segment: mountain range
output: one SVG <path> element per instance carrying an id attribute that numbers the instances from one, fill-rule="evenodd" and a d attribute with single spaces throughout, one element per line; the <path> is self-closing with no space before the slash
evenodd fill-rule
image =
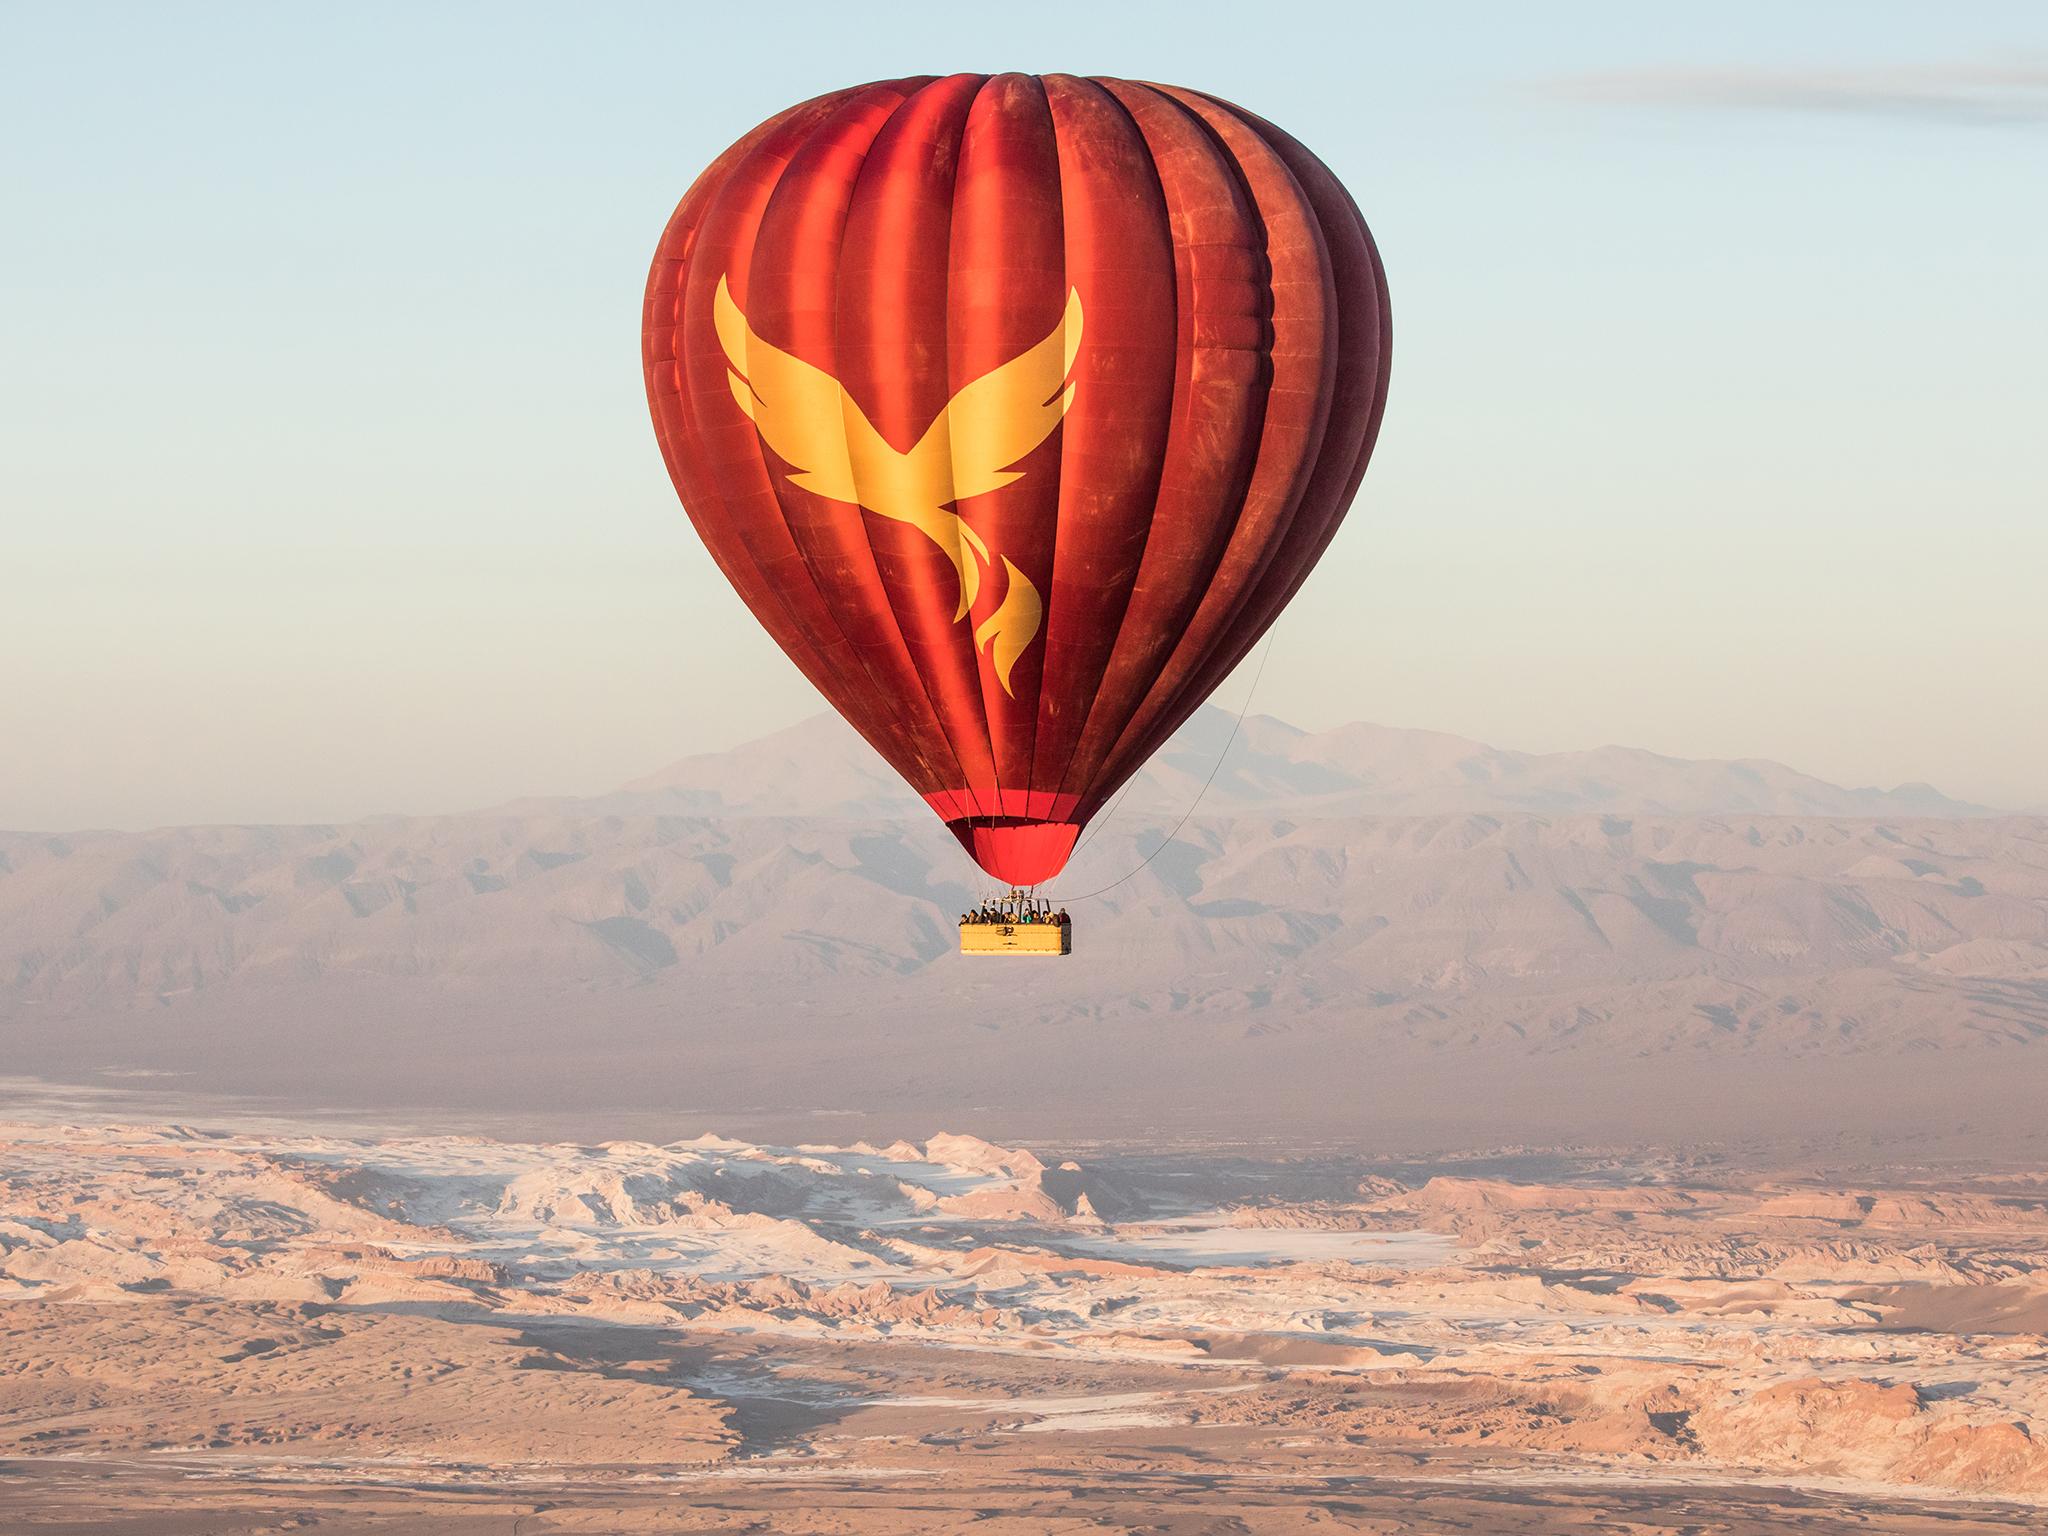
<path id="1" fill-rule="evenodd" d="M 74 1082 L 159 1081 L 295 1102 L 544 1114 L 588 1104 L 737 1115 L 890 1117 L 976 1110 L 984 1134 L 1067 1116 L 1092 1135 L 1179 1113 L 1216 1124 L 1284 1105 L 1289 1126 L 1330 1128 L 1423 1113 L 1403 1085 L 1444 1084 L 1429 1121 L 1586 1125 L 1665 1116 L 1674 1089 L 1710 1120 L 1835 1094 L 1856 1109 L 1926 1094 L 1925 1052 L 1971 1060 L 1961 1071 L 1984 1092 L 2019 1092 L 2048 1050 L 2048 821 L 1996 815 L 1921 787 L 1846 790 L 1770 762 L 1693 762 L 1622 749 L 1535 756 L 1437 734 L 1355 724 L 1321 734 L 1206 709 L 1111 805 L 1052 894 L 1075 911 L 1075 956 L 1027 968 L 957 956 L 954 921 L 985 885 L 943 828 L 854 734 L 829 717 L 581 799 L 529 800 L 467 815 L 378 818 L 346 825 L 0 835 L 0 1024 L 12 1071 Z"/>
<path id="2" fill-rule="evenodd" d="M 1608 812 L 1671 816 L 1740 814 L 1845 817 L 1965 817 L 1997 814 L 1985 807 L 1953 800 L 1924 784 L 1848 790 L 1767 760 L 1686 760 L 1623 747 L 1543 754 L 1503 750 L 1451 734 L 1356 723 L 1313 734 L 1268 716 L 1237 717 L 1205 705 L 1113 802 L 1128 811 L 1180 814 L 1196 803 L 1206 813 L 1276 810 L 1316 816 L 1427 815 L 1468 812 L 1561 815 Z M 593 800 L 519 802 L 514 809 L 569 808 L 604 814 L 763 815 L 803 817 L 889 817 L 927 814 L 921 802 L 877 754 L 836 716 L 824 714 L 730 751 L 692 756 Z"/>

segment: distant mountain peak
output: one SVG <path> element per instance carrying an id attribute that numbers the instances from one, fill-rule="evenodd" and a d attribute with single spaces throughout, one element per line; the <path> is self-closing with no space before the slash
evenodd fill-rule
<path id="1" fill-rule="evenodd" d="M 1138 775 L 1120 804 L 1126 811 L 1178 815 L 1197 802 L 1202 815 L 1282 811 L 1296 815 L 1432 815 L 1458 812 L 1691 816 L 1750 815 L 1969 817 L 1998 814 L 1915 782 L 1892 789 L 1845 788 L 1766 759 L 1693 760 L 1619 744 L 1572 752 L 1532 753 L 1503 749 L 1454 734 L 1357 721 L 1312 733 L 1269 715 L 1237 716 L 1205 704 Z M 724 752 L 693 755 L 582 806 L 609 812 L 850 818 L 925 814 L 920 800 L 848 725 L 828 712 Z"/>

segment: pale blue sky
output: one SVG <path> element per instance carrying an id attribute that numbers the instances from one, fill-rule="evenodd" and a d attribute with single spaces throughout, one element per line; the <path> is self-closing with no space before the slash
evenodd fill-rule
<path id="1" fill-rule="evenodd" d="M 816 699 L 730 596 L 677 509 L 647 426 L 637 363 L 638 302 L 649 252 L 672 205 L 705 161 L 771 111 L 840 84 L 919 71 L 1016 69 L 1144 76 L 1204 87 L 1274 118 L 1318 151 L 1350 186 L 1383 246 L 1396 312 L 1396 366 L 1382 447 L 1350 523 L 1280 629 L 1256 707 L 1314 728 L 1362 717 L 1545 750 L 1619 741 L 1685 755 L 1765 755 L 1856 784 L 1920 779 L 1999 805 L 2048 803 L 2048 430 L 2048 8 L 2032 5 L 1415 6 L 114 6 L 0 5 L 0 826 L 63 827 L 464 808 L 526 793 L 590 791 L 812 713 Z"/>

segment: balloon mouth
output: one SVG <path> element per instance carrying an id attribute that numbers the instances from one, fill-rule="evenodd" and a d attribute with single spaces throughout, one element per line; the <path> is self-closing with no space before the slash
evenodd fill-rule
<path id="1" fill-rule="evenodd" d="M 946 823 L 984 818 L 1000 825 L 1015 822 L 1077 822 L 1075 814 L 1081 798 L 1079 794 L 1015 788 L 970 787 L 929 792 L 923 797 L 932 810 Z"/>
<path id="2" fill-rule="evenodd" d="M 1078 822 L 1031 821 L 1018 818 L 1000 818 L 992 820 L 950 821 L 947 826 L 983 870 L 1007 886 L 1033 886 L 1054 878 L 1065 868 L 1081 828 Z"/>

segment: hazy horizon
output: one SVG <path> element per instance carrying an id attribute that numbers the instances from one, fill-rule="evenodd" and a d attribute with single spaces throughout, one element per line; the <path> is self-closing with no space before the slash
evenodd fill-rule
<path id="1" fill-rule="evenodd" d="M 1361 720 L 1340 721 L 1324 732 L 1309 731 L 1262 708 L 1239 714 L 1246 681 L 1240 677 L 1236 702 L 1221 695 L 1207 703 L 1153 758 L 1148 772 L 1170 762 L 1184 774 L 1192 762 L 1194 770 L 1185 783 L 1175 774 L 1171 804 L 1145 804 L 1147 813 L 1174 816 L 1183 808 L 1227 815 L 1228 797 L 1221 791 L 1208 795 L 1202 783 L 1211 764 L 1234 771 L 1246 762 L 1253 728 L 1263 723 L 1310 739 L 1359 727 L 1405 737 L 1463 741 L 1487 752 L 1531 759 L 1538 763 L 1569 762 L 1607 752 L 1644 753 L 1669 765 L 1694 769 L 1762 765 L 1784 770 L 1849 794 L 1887 795 L 1932 791 L 1937 798 L 1982 814 L 2028 816 L 2042 813 L 2040 807 L 1986 805 L 1946 793 L 1943 786 L 1908 780 L 1897 784 L 1837 784 L 1790 764 L 1753 755 L 1691 759 L 1655 753 L 1628 743 L 1600 742 L 1535 754 L 1508 742 L 1488 742 L 1454 733 Z M 287 825 L 342 826 L 379 819 L 487 815 L 501 807 L 600 800 L 638 784 L 665 780 L 679 767 L 703 762 L 717 771 L 742 762 L 749 749 L 788 735 L 815 742 L 810 727 L 830 727 L 872 762 L 862 764 L 863 775 L 877 773 L 889 790 L 901 794 L 904 808 L 921 821 L 927 811 L 884 761 L 861 744 L 852 728 L 821 699 L 809 714 L 732 743 L 697 747 L 659 764 L 561 790 L 520 792 L 489 802 L 376 806 L 348 815 L 311 816 L 291 821 L 229 816 L 208 822 L 53 826 L 0 825 L 0 835 L 88 832 L 145 833 L 183 826 Z M 1470 809 L 1483 810 L 1488 806 L 1482 787 L 1475 784 Z M 1120 792 L 1118 806 L 1131 809 L 1136 804 Z M 857 797 L 860 785 L 848 784 L 848 797 Z"/>
<path id="2" fill-rule="evenodd" d="M 336 18 L 250 7 L 196 29 L 167 14 L 16 10 L 5 124 L 35 150 L 0 169 L 18 232 L 0 259 L 11 292 L 3 330 L 11 584 L 0 636 L 0 826 L 52 828 L 331 819 L 593 790 L 799 720 L 820 703 L 727 591 L 677 507 L 647 426 L 634 341 L 643 267 L 674 200 L 718 150 L 784 103 L 862 78 L 971 65 L 1181 79 L 1282 119 L 1349 184 L 1384 248 L 1397 318 L 1392 407 L 1353 518 L 1282 624 L 1255 708 L 1313 730 L 1368 719 L 1540 752 L 1618 743 L 1683 757 L 1767 757 L 1851 786 L 1921 782 L 1990 806 L 2041 806 L 2048 717 L 2023 705 L 2028 656 L 2048 654 L 2042 415 L 2048 18 L 2034 8 L 1738 7 L 1702 19 L 1590 5 L 1469 20 L 1382 10 L 1356 51 L 1219 48 L 1220 9 L 1043 9 L 1025 38 L 987 18 L 815 12 L 761 61 L 751 20 L 621 7 L 586 17 L 389 9 Z"/>

